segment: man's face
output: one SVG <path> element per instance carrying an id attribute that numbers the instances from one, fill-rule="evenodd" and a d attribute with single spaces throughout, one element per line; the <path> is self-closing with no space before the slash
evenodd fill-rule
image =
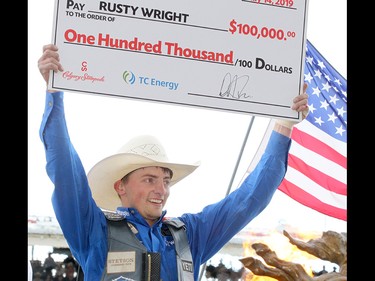
<path id="1" fill-rule="evenodd" d="M 160 167 L 146 167 L 135 170 L 128 175 L 127 180 L 121 182 L 123 189 L 123 193 L 120 195 L 124 206 L 136 208 L 140 213 L 148 222 L 151 226 L 161 216 L 162 212 L 170 193 L 170 189 L 169 185 L 171 180 L 171 175 L 168 171 Z"/>

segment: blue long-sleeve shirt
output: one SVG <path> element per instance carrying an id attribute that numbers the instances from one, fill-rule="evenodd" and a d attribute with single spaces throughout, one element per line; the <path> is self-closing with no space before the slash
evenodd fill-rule
<path id="1" fill-rule="evenodd" d="M 85 280 L 90 281 L 100 280 L 106 261 L 108 249 L 107 240 L 107 223 L 104 215 L 93 199 L 84 168 L 79 157 L 70 140 L 65 118 L 63 98 L 64 92 L 47 93 L 46 98 L 45 108 L 39 134 L 45 149 L 47 165 L 46 170 L 48 175 L 55 186 L 52 197 L 52 202 L 55 214 L 72 253 L 82 267 L 84 272 Z M 200 212 L 195 214 L 186 213 L 179 217 L 185 224 L 194 264 L 194 279 L 198 280 L 200 265 L 207 261 L 266 207 L 285 175 L 287 163 L 287 156 L 290 145 L 290 138 L 273 131 L 264 153 L 255 169 L 245 180 L 240 187 L 218 202 L 207 206 Z M 177 272 L 174 246 L 166 245 L 160 230 L 165 211 L 159 221 L 150 227 L 136 210 L 119 206 L 118 212 L 125 215 L 127 220 L 134 224 L 139 231 L 138 236 L 148 251 L 161 253 L 161 280 L 166 281 L 177 281 Z"/>

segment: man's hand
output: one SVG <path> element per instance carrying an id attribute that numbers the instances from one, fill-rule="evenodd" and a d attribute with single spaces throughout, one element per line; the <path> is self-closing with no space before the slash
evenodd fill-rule
<path id="1" fill-rule="evenodd" d="M 303 89 L 303 93 L 297 96 L 293 99 L 293 105 L 292 103 L 291 109 L 292 109 L 298 112 L 301 112 L 302 114 L 303 119 L 305 119 L 308 113 L 308 95 L 306 92 L 308 85 L 307 83 L 304 83 Z M 290 129 L 296 124 L 300 121 L 293 121 L 287 120 L 279 119 L 275 122 L 282 126 L 286 127 Z"/>
<path id="2" fill-rule="evenodd" d="M 43 53 L 39 60 L 38 61 L 38 66 L 39 70 L 47 84 L 48 84 L 50 70 L 52 70 L 56 72 L 61 71 L 63 71 L 63 68 L 61 64 L 60 65 L 60 60 L 58 52 L 57 53 L 58 49 L 57 45 L 49 44 L 43 46 Z"/>

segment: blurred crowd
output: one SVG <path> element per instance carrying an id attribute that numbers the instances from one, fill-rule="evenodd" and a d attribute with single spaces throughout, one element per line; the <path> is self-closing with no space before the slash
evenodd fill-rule
<path id="1" fill-rule="evenodd" d="M 56 262 L 51 255 L 53 253 L 48 253 L 48 258 L 47 256 L 43 263 L 39 260 L 31 260 L 30 262 L 32 270 L 32 281 L 83 281 L 83 273 L 80 269 L 79 265 L 74 258 L 70 255 L 65 259 L 61 262 Z"/>

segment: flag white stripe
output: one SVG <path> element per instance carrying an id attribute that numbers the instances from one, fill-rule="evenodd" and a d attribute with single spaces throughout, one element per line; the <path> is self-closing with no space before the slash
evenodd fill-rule
<path id="1" fill-rule="evenodd" d="M 323 142 L 335 150 L 342 155 L 346 157 L 347 157 L 347 147 L 346 143 L 343 142 L 332 137 L 328 134 L 318 128 L 306 120 L 305 120 L 295 125 L 295 127 L 304 132 L 310 135 Z"/>
<path id="2" fill-rule="evenodd" d="M 289 166 L 285 178 L 292 183 L 296 185 L 301 189 L 315 197 L 326 204 L 334 206 L 338 208 L 345 209 L 347 208 L 347 196 L 331 192 L 316 183 L 297 170 Z"/>
<path id="3" fill-rule="evenodd" d="M 347 184 L 347 169 L 346 169 L 334 162 L 326 158 L 315 152 L 310 150 L 296 142 L 293 142 L 289 150 L 289 154 L 294 155 L 299 158 L 303 160 L 306 164 L 318 170 L 322 171 L 331 177 L 336 179 L 341 182 Z M 288 167 L 289 170 L 292 167 Z"/>

